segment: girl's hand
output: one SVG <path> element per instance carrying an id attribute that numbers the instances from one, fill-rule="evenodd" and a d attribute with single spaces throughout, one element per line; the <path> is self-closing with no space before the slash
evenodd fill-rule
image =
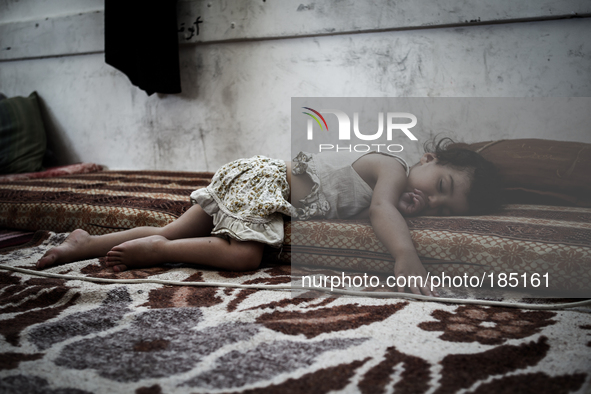
<path id="1" fill-rule="evenodd" d="M 427 281 L 427 273 L 416 253 L 408 253 L 397 258 L 395 265 L 395 276 L 398 284 L 399 277 L 404 277 L 406 280 L 406 286 L 409 287 L 412 293 L 420 295 L 434 296 L 435 297 L 439 296 L 435 290 L 431 291 L 431 280 Z M 398 292 L 405 292 L 405 288 L 398 285 Z"/>
<path id="2" fill-rule="evenodd" d="M 401 195 L 398 202 L 397 207 L 400 213 L 406 216 L 411 216 L 419 214 L 426 206 L 426 199 L 423 193 L 417 189 L 412 192 L 406 192 Z"/>

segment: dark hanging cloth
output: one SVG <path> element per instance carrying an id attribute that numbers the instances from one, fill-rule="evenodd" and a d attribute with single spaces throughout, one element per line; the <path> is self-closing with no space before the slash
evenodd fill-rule
<path id="1" fill-rule="evenodd" d="M 176 0 L 105 0 L 105 59 L 106 63 L 118 69 L 127 75 L 131 82 L 150 95 L 156 92 L 168 94 L 181 93 L 180 78 L 179 55 L 176 10 Z"/>

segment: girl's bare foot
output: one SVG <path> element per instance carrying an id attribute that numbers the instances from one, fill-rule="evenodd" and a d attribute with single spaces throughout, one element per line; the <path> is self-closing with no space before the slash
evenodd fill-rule
<path id="1" fill-rule="evenodd" d="M 107 254 L 106 265 L 112 267 L 115 272 L 122 272 L 129 268 L 149 267 L 157 265 L 164 262 L 161 257 L 160 248 L 164 243 L 168 242 L 168 239 L 159 235 L 154 235 L 125 242 L 112 248 Z"/>
<path id="2" fill-rule="evenodd" d="M 42 269 L 56 264 L 67 263 L 88 258 L 85 254 L 85 249 L 91 237 L 85 230 L 77 229 L 71 233 L 62 244 L 49 250 L 37 261 L 36 265 L 37 269 Z"/>

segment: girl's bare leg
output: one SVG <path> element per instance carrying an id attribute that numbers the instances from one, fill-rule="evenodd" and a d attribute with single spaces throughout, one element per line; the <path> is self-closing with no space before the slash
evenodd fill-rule
<path id="1" fill-rule="evenodd" d="M 170 240 L 174 239 L 209 236 L 213 227 L 212 218 L 202 210 L 200 206 L 194 205 L 178 219 L 164 227 L 140 227 L 120 232 L 96 236 L 89 235 L 86 231 L 78 229 L 72 232 L 61 246 L 50 249 L 37 263 L 38 270 L 52 265 L 105 256 L 114 247 L 128 241 L 153 236 L 161 236 Z"/>
<path id="2" fill-rule="evenodd" d="M 117 272 L 123 271 L 129 268 L 152 266 L 167 262 L 180 262 L 204 265 L 212 267 L 236 271 L 255 270 L 259 265 L 263 256 L 264 245 L 257 242 L 244 242 L 231 239 L 227 240 L 219 237 L 202 237 L 171 240 L 159 235 L 155 235 L 126 242 L 112 248 L 107 255 L 107 266 L 111 266 Z"/>

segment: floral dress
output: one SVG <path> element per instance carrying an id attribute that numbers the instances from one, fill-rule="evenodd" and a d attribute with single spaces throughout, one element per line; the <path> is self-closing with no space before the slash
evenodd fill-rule
<path id="1" fill-rule="evenodd" d="M 297 216 L 296 210 L 289 202 L 290 189 L 287 179 L 287 167 L 284 161 L 261 156 L 256 156 L 248 159 L 240 159 L 222 166 L 214 175 L 211 183 L 208 187 L 194 191 L 191 195 L 191 201 L 200 205 L 204 211 L 213 217 L 214 227 L 212 231 L 212 235 L 225 235 L 241 241 L 257 241 L 277 247 L 281 246 L 284 238 L 284 230 L 283 215 Z"/>
<path id="2" fill-rule="evenodd" d="M 195 191 L 191 195 L 192 203 L 200 205 L 206 213 L 213 217 L 214 227 L 211 234 L 231 237 L 240 241 L 255 241 L 278 247 L 282 244 L 284 237 L 283 214 L 303 221 L 313 218 L 341 219 L 354 216 L 370 205 L 373 191 L 352 167 L 352 163 L 366 154 L 382 152 L 370 152 L 357 155 L 348 155 L 330 153 L 314 154 L 300 152 L 293 160 L 292 175 L 307 175 L 313 182 L 312 189 L 306 197 L 300 201 L 302 208 L 296 208 L 289 203 L 290 187 L 287 178 L 287 167 L 284 161 L 261 156 L 237 160 L 223 166 L 215 173 L 209 186 Z M 386 154 L 399 161 L 405 169 L 408 176 L 410 166 L 398 156 Z"/>

